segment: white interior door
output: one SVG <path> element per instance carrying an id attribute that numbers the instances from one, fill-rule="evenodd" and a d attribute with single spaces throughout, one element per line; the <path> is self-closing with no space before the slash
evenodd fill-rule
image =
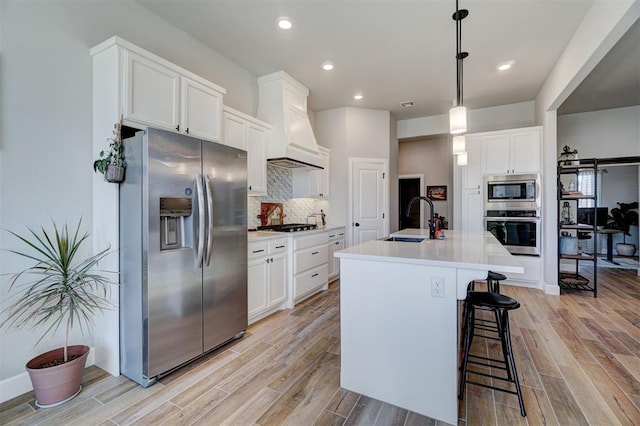
<path id="1" fill-rule="evenodd" d="M 388 162 L 383 159 L 350 159 L 350 189 L 351 245 L 356 245 L 371 240 L 381 238 L 388 233 L 388 204 L 387 200 L 388 186 L 385 179 L 387 174 Z"/>

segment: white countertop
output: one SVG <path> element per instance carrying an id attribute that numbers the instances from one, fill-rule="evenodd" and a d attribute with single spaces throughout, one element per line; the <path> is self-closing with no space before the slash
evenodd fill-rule
<path id="1" fill-rule="evenodd" d="M 404 263 L 461 268 L 485 268 L 499 272 L 523 273 L 524 269 L 515 257 L 508 252 L 490 232 L 480 232 L 470 233 L 451 230 L 445 230 L 445 240 L 428 240 L 428 229 L 406 229 L 392 234 L 394 236 L 427 238 L 421 243 L 374 240 L 339 251 L 334 254 L 337 258 L 376 260 L 382 262 Z"/>

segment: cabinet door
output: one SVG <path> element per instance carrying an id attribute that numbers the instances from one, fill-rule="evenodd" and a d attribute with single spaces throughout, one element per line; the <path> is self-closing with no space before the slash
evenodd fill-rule
<path id="1" fill-rule="evenodd" d="M 223 94 L 211 87 L 209 87 L 188 78 L 182 77 L 182 81 L 181 126 L 180 130 L 192 136 L 219 142 L 221 138 L 221 124 L 222 104 Z"/>
<path id="2" fill-rule="evenodd" d="M 541 168 L 541 156 L 540 152 L 541 142 L 541 134 L 539 130 L 529 131 L 530 132 L 515 133 L 511 135 L 510 149 L 511 155 L 511 169 L 513 173 L 539 173 Z"/>
<path id="3" fill-rule="evenodd" d="M 483 169 L 484 143 L 481 138 L 473 138 L 471 137 L 467 139 L 466 147 L 468 160 L 467 165 L 462 167 L 462 176 L 464 189 L 479 189 L 482 183 Z"/>
<path id="4" fill-rule="evenodd" d="M 286 300 L 287 292 L 287 254 L 274 255 L 269 265 L 268 280 L 268 304 L 269 308 L 273 307 L 282 303 Z"/>
<path id="5" fill-rule="evenodd" d="M 267 292 L 268 272 L 268 265 L 267 258 L 259 258 L 248 262 L 248 319 L 263 312 L 268 308 L 268 296 Z"/>
<path id="6" fill-rule="evenodd" d="M 464 190 L 462 200 L 462 230 L 466 232 L 477 232 L 485 230 L 483 220 L 484 215 L 483 210 L 483 202 L 481 192 L 480 190 Z"/>
<path id="7" fill-rule="evenodd" d="M 339 259 L 334 257 L 334 253 L 340 250 L 344 249 L 344 239 L 330 241 L 328 247 L 329 254 L 328 263 L 328 270 L 329 278 L 331 279 L 339 277 Z"/>
<path id="8" fill-rule="evenodd" d="M 316 189 L 316 194 L 321 198 L 329 198 L 329 171 L 330 155 L 328 149 L 320 148 L 320 164 L 324 169 L 311 172 L 315 174 L 312 177 L 313 185 L 312 187 Z"/>
<path id="9" fill-rule="evenodd" d="M 242 118 L 224 111 L 224 143 L 229 146 L 244 150 L 247 150 L 246 137 L 246 121 Z"/>
<path id="10" fill-rule="evenodd" d="M 484 138 L 484 150 L 485 172 L 487 174 L 502 174 L 511 173 L 510 154 L 510 135 L 502 135 L 488 136 Z"/>
<path id="11" fill-rule="evenodd" d="M 180 89 L 179 82 L 180 77 L 178 73 L 158 63 L 130 51 L 124 51 L 124 58 L 125 65 L 123 78 L 125 99 L 123 105 L 123 118 L 143 124 L 175 131 L 179 123 L 179 93 Z"/>
<path id="12" fill-rule="evenodd" d="M 266 195 L 266 155 L 268 131 L 262 127 L 249 122 L 247 125 L 247 133 L 248 171 L 248 185 L 249 195 Z"/>

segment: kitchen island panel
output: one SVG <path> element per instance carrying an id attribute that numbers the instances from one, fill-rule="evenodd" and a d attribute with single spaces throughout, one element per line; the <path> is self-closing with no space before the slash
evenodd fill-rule
<path id="1" fill-rule="evenodd" d="M 456 423 L 457 411 L 456 381 L 458 337 L 457 326 L 456 270 L 451 268 L 403 264 L 392 265 L 375 261 L 349 259 L 341 264 L 341 282 L 348 284 L 341 286 L 341 387 L 419 413 L 451 423 Z M 431 296 L 431 282 L 432 276 L 444 281 L 444 298 Z M 401 277 L 396 268 L 401 268 Z"/>

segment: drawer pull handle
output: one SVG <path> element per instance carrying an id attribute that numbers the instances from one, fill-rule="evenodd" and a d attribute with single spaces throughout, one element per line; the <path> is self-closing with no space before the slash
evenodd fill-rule
<path id="1" fill-rule="evenodd" d="M 329 235 L 329 238 L 334 238 L 335 236 L 335 234 L 331 235 Z"/>
<path id="2" fill-rule="evenodd" d="M 339 232 L 339 236 L 344 236 L 344 232 L 340 233 Z"/>
<path id="3" fill-rule="evenodd" d="M 313 255 L 319 254 L 319 253 L 317 250 L 316 252 L 312 252 L 312 256 Z"/>
<path id="4" fill-rule="evenodd" d="M 286 245 L 279 245 L 281 246 L 276 246 L 277 249 L 282 248 L 286 247 L 284 246 Z"/>
<path id="5" fill-rule="evenodd" d="M 337 241 L 333 244 L 338 245 L 339 245 L 339 241 L 338 243 Z"/>
<path id="6" fill-rule="evenodd" d="M 314 277 L 315 277 L 319 275 L 319 273 L 316 273 L 311 276 Z"/>
<path id="7" fill-rule="evenodd" d="M 252 253 L 258 253 L 266 251 L 263 249 L 259 249 L 261 250 L 253 250 Z"/>

